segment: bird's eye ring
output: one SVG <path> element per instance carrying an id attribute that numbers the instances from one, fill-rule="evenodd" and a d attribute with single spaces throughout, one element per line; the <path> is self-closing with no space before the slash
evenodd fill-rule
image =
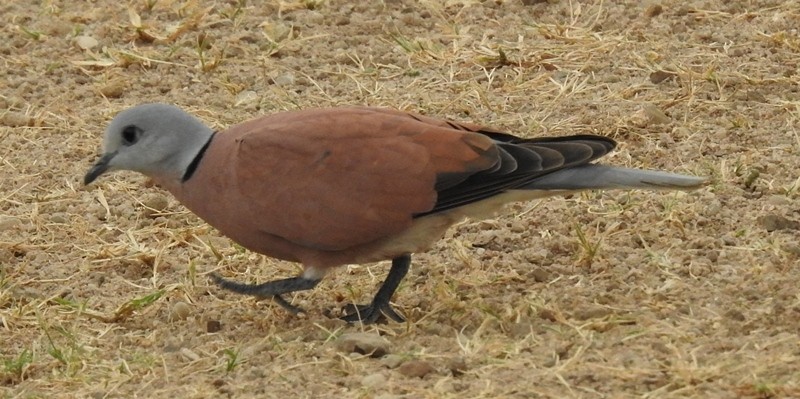
<path id="1" fill-rule="evenodd" d="M 124 145 L 129 146 L 135 144 L 138 140 L 140 136 L 140 129 L 135 126 L 131 125 L 125 127 L 122 131 L 122 141 Z"/>

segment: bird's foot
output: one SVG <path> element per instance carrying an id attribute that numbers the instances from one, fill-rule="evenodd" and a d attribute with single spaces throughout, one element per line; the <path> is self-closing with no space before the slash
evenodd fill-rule
<path id="1" fill-rule="evenodd" d="M 319 283 L 319 279 L 314 280 L 305 278 L 301 276 L 278 280 L 271 281 L 260 284 L 248 284 L 238 283 L 224 278 L 215 273 L 210 273 L 209 276 L 217 285 L 224 289 L 241 294 L 250 295 L 260 298 L 272 298 L 279 305 L 294 315 L 306 312 L 301 308 L 291 304 L 281 296 L 284 294 L 311 289 Z"/>
<path id="2" fill-rule="evenodd" d="M 364 324 L 373 324 L 383 321 L 387 318 L 391 319 L 396 322 L 403 322 L 406 320 L 398 314 L 391 306 L 388 301 L 382 302 L 373 301 L 370 305 L 353 305 L 351 304 L 345 307 L 347 314 L 340 318 L 349 323 L 354 323 L 360 321 Z"/>
<path id="3" fill-rule="evenodd" d="M 279 305 L 286 310 L 296 316 L 300 313 L 307 313 L 304 309 L 298 306 L 294 305 L 290 303 L 281 296 L 279 295 L 274 295 L 272 298 L 275 303 Z"/>

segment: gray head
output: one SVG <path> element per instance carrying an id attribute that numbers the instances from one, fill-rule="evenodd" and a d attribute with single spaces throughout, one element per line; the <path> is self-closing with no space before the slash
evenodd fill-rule
<path id="1" fill-rule="evenodd" d="M 105 132 L 103 147 L 104 154 L 85 175 L 84 183 L 89 184 L 105 172 L 120 170 L 131 170 L 159 179 L 181 179 L 189 165 L 197 154 L 209 140 L 213 132 L 199 120 L 175 106 L 166 104 L 153 103 L 140 105 L 120 112 L 110 123 Z"/>

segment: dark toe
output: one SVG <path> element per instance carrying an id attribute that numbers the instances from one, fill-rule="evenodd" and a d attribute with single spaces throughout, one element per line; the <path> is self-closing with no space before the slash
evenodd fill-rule
<path id="1" fill-rule="evenodd" d="M 286 310 L 295 315 L 301 313 L 305 313 L 305 310 L 297 306 L 293 305 L 287 301 L 280 295 L 275 295 L 272 297 L 275 302 Z"/>
<path id="2" fill-rule="evenodd" d="M 340 318 L 343 320 L 350 323 L 354 323 L 360 321 L 364 324 L 372 324 L 382 322 L 386 322 L 387 318 L 397 322 L 403 322 L 406 320 L 397 313 L 388 303 L 384 304 L 373 304 L 367 305 L 359 305 L 355 306 L 351 304 L 345 306 L 346 315 Z"/>

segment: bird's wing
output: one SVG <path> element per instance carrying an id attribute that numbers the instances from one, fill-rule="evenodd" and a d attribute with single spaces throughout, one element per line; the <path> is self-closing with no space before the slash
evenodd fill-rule
<path id="1" fill-rule="evenodd" d="M 418 217 L 437 213 L 486 199 L 512 189 L 530 189 L 530 183 L 553 172 L 589 163 L 611 152 L 616 147 L 616 142 L 610 138 L 592 135 L 579 135 L 556 137 L 522 138 L 479 125 L 466 123 L 460 123 L 412 114 L 403 114 L 425 123 L 460 131 L 480 134 L 491 139 L 498 150 L 498 158 L 493 167 L 473 174 L 460 174 L 456 176 L 439 175 L 437 181 L 437 202 L 431 210 L 417 215 Z M 399 114 L 397 110 L 381 110 L 388 113 Z"/>
<path id="2" fill-rule="evenodd" d="M 491 139 L 497 150 L 497 158 L 492 167 L 473 173 L 438 173 L 436 182 L 437 200 L 435 205 L 431 210 L 416 215 L 417 217 L 437 213 L 486 199 L 512 189 L 529 189 L 532 182 L 546 175 L 564 169 L 587 164 L 607 154 L 615 148 L 616 142 L 610 138 L 592 135 L 579 135 L 556 137 L 522 138 L 480 125 L 439 119 L 390 109 L 370 108 L 372 112 L 396 116 L 400 118 L 413 119 L 419 122 L 451 131 L 459 131 L 467 133 L 476 133 Z"/>
<path id="3" fill-rule="evenodd" d="M 414 216 L 431 211 L 437 203 L 437 189 L 444 186 L 454 187 L 483 171 L 491 170 L 499 163 L 498 146 L 487 136 L 428 123 L 402 113 L 385 112 L 370 108 L 338 108 L 282 113 L 255 120 L 232 128 L 220 136 L 236 141 L 233 166 L 237 189 L 245 200 L 250 214 L 263 230 L 301 245 L 321 250 L 341 250 L 398 234 L 410 226 Z"/>
<path id="4" fill-rule="evenodd" d="M 507 191 L 517 189 L 530 189 L 533 182 L 556 171 L 587 164 L 609 153 L 615 146 L 615 142 L 605 137 L 586 135 L 567 136 L 563 137 L 523 139 L 505 134 L 489 132 L 481 132 L 493 139 L 498 149 L 500 162 L 494 168 L 471 175 L 458 183 L 445 186 L 439 190 L 436 204 L 432 210 L 421 215 L 437 213 L 486 199 Z"/>

